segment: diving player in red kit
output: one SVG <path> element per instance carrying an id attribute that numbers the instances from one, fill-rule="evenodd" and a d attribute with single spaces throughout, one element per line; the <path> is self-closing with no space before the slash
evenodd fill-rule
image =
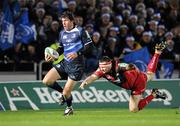
<path id="1" fill-rule="evenodd" d="M 155 48 L 155 53 L 150 62 L 148 65 L 148 69 L 146 73 L 139 70 L 134 64 L 120 63 L 116 62 L 105 56 L 99 62 L 99 67 L 94 73 L 89 76 L 81 83 L 80 87 L 82 90 L 86 86 L 98 79 L 102 77 L 106 79 L 116 85 L 125 89 L 130 90 L 131 90 L 131 93 L 129 103 L 129 110 L 132 112 L 138 112 L 138 111 L 143 109 L 148 103 L 152 101 L 152 99 L 157 98 L 166 99 L 166 94 L 159 92 L 158 89 L 153 89 L 150 95 L 143 99 L 143 94 L 146 88 L 147 81 L 152 80 L 153 80 L 154 74 L 156 70 L 159 57 L 162 52 L 163 49 L 166 48 L 166 42 L 162 42 L 162 43 L 156 45 Z"/>

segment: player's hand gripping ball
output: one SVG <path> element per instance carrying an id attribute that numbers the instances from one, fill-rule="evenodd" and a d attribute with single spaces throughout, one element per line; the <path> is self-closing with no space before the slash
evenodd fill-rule
<path id="1" fill-rule="evenodd" d="M 45 57 L 48 56 L 55 58 L 53 59 L 58 59 L 59 55 L 59 53 L 55 50 L 49 47 L 46 47 L 44 53 L 45 53 Z"/>

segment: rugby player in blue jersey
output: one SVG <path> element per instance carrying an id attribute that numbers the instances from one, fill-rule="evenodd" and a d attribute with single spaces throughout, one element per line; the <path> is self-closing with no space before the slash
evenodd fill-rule
<path id="1" fill-rule="evenodd" d="M 78 26 L 75 25 L 74 20 L 74 16 L 71 12 L 67 11 L 62 14 L 60 18 L 64 29 L 60 31 L 59 38 L 59 46 L 60 46 L 57 50 L 59 54 L 65 53 L 64 54 L 64 59 L 53 67 L 45 76 L 43 80 L 43 83 L 47 86 L 58 91 L 58 92 L 62 93 L 62 97 L 60 99 L 60 104 L 68 103 L 64 113 L 65 116 L 73 114 L 72 101 L 71 91 L 72 91 L 76 83 L 82 78 L 84 70 L 84 63 L 83 54 L 91 50 L 92 46 L 92 41 L 87 31 L 85 31 L 82 27 Z M 61 79 L 65 75 L 69 76 L 65 85 L 63 89 L 61 86 L 56 82 L 56 80 Z M 55 60 L 54 59 L 54 57 L 49 55 L 45 55 L 45 59 L 47 62 Z"/>

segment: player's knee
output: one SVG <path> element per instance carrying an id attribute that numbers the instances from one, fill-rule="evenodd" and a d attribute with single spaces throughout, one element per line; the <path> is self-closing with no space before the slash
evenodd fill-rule
<path id="1" fill-rule="evenodd" d="M 67 97 L 69 97 L 71 94 L 71 90 L 64 88 L 63 91 L 63 95 Z"/>
<path id="2" fill-rule="evenodd" d="M 131 108 L 133 107 L 129 108 L 129 111 L 133 113 L 135 113 L 139 111 L 140 110 L 136 107 Z"/>
<path id="3" fill-rule="evenodd" d="M 50 85 L 53 84 L 53 82 L 45 78 L 44 78 L 42 82 L 44 83 L 42 84 L 46 84 L 44 85 L 48 86 Z"/>

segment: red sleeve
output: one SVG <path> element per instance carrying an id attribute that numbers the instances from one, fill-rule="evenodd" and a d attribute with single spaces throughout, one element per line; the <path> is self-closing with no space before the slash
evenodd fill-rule
<path id="1" fill-rule="evenodd" d="M 100 78 L 105 74 L 98 68 L 94 73 L 94 74 Z"/>

